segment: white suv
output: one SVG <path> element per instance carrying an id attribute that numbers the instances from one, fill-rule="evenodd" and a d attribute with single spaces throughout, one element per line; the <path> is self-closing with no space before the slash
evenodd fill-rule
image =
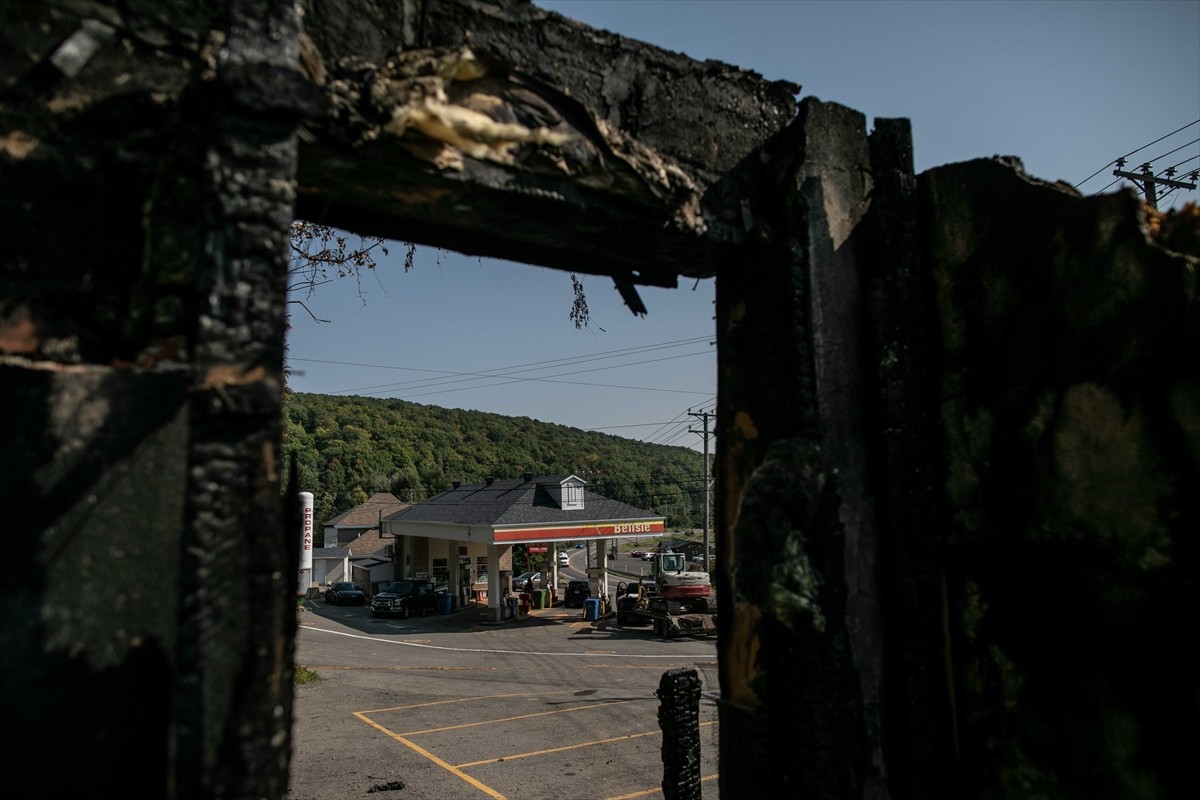
<path id="1" fill-rule="evenodd" d="M 557 555 L 559 567 L 564 567 L 569 566 L 569 558 L 567 552 L 563 551 L 559 551 Z"/>

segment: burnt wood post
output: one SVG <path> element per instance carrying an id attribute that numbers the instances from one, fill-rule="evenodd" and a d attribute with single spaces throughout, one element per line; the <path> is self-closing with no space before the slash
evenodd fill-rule
<path id="1" fill-rule="evenodd" d="M 954 770 L 948 763 L 950 721 L 943 654 L 938 460 L 929 369 L 932 350 L 926 314 L 927 281 L 922 277 L 909 128 L 905 120 L 881 120 L 868 138 L 861 113 L 808 99 L 791 127 L 766 144 L 757 159 L 745 216 L 749 241 L 741 258 L 718 274 L 719 410 L 717 505 L 722 559 L 719 580 L 722 692 L 722 795 L 749 780 L 767 781 L 767 793 L 805 797 L 936 796 Z"/>
<path id="2" fill-rule="evenodd" d="M 951 697 L 947 687 L 944 586 L 947 514 L 941 489 L 946 471 L 939 447 L 936 326 L 933 315 L 932 283 L 924 267 L 909 121 L 876 119 L 870 138 L 872 193 L 864 234 L 865 321 L 871 341 L 866 379 L 873 384 L 867 441 L 873 460 L 882 623 L 882 737 L 885 744 L 888 786 L 893 797 L 947 797 L 959 793 L 953 735 Z"/>
<path id="3" fill-rule="evenodd" d="M 8 444 L 0 466 L 8 529 L 22 532 L 0 624 L 0 712 L 5 730 L 24 732 L 5 749 L 5 791 L 15 796 L 282 797 L 288 778 L 298 529 L 285 530 L 279 461 L 286 254 L 296 162 L 295 120 L 316 106 L 297 69 L 300 18 L 291 2 L 239 0 L 221 5 L 161 4 L 150 15 L 102 4 L 6 3 L 0 20 L 7 46 L 1 90 L 0 226 L 8 245 L 2 257 L 0 437 Z M 42 748 L 69 730 L 73 739 L 70 775 L 44 770 Z"/>
<path id="4" fill-rule="evenodd" d="M 863 369 L 866 350 L 860 320 L 863 302 L 855 231 L 865 212 L 870 187 L 868 146 L 861 114 L 835 105 L 805 100 L 795 123 L 763 148 L 762 169 L 775 178 L 761 181 L 747 212 L 750 242 L 742 259 L 717 275 L 719 364 L 717 494 L 718 552 L 723 553 L 718 591 L 722 690 L 722 797 L 732 797 L 735 785 L 757 785 L 766 796 L 845 798 L 882 781 L 879 726 L 878 595 L 875 583 L 875 539 L 865 477 Z"/>
<path id="5" fill-rule="evenodd" d="M 665 800 L 699 800 L 701 793 L 699 706 L 701 687 L 699 676 L 694 669 L 679 668 L 667 671 L 662 675 L 657 693 L 659 699 L 658 720 L 662 735 L 661 753 L 663 764 L 662 790 Z"/>

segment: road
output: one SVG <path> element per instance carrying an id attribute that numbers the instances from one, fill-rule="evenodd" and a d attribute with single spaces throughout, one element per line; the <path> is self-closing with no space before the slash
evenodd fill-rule
<path id="1" fill-rule="evenodd" d="M 321 681 L 296 687 L 289 800 L 337 800 L 356 797 L 439 800 L 480 797 L 519 800 L 626 800 L 662 797 L 661 734 L 657 722 L 659 682 L 666 670 L 695 669 L 701 681 L 700 719 L 702 792 L 705 800 L 718 798 L 718 683 L 715 639 L 657 638 L 646 629 L 619 629 L 609 620 L 586 622 L 578 609 L 547 608 L 519 621 L 487 626 L 475 610 L 408 620 L 377 620 L 363 607 L 333 607 L 312 600 L 300 617 L 296 662 L 320 674 Z"/>

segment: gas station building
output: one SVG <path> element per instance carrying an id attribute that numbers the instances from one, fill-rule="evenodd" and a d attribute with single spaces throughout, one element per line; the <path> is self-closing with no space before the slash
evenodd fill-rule
<path id="1" fill-rule="evenodd" d="M 587 491 L 586 482 L 574 475 L 537 476 L 529 472 L 517 479 L 489 479 L 477 484 L 455 484 L 452 489 L 384 517 L 380 522 L 380 535 L 393 537 L 397 578 L 424 578 L 448 585 L 457 608 L 486 592 L 489 618 L 498 622 L 503 615 L 502 598 L 512 587 L 512 545 L 520 543 L 545 547 L 552 585 L 557 586 L 557 560 L 554 551 L 577 542 L 592 543 L 595 563 L 588 564 L 588 576 L 593 585 L 593 597 L 602 593 L 597 588 L 607 586 L 608 552 L 617 539 L 656 537 L 664 534 L 665 517 Z"/>

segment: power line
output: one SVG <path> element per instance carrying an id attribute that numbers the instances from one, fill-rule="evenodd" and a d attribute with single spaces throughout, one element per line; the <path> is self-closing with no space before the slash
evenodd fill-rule
<path id="1" fill-rule="evenodd" d="M 706 392 L 639 386 L 630 386 L 611 384 L 600 384 L 585 382 L 555 380 L 552 378 L 626 367 L 699 355 L 711 355 L 707 351 L 705 352 L 685 354 L 668 358 L 656 359 L 561 373 L 547 377 L 519 377 L 488 384 L 436 391 L 402 395 L 397 399 L 407 399 L 447 393 L 455 391 L 463 391 L 501 386 L 524 382 L 542 382 L 599 387 L 604 388 L 637 389 L 649 391 L 690 394 L 706 394 Z M 481 373 L 480 377 L 504 378 L 504 375 L 489 375 Z"/>
<path id="2" fill-rule="evenodd" d="M 661 432 L 657 432 L 644 440 L 651 444 L 668 445 L 673 444 L 691 432 L 688 427 L 690 423 L 687 419 L 682 419 L 678 417 L 667 424 L 673 427 Z M 679 416 L 692 415 L 694 407 L 687 410 Z M 715 397 L 713 397 L 714 408 L 708 409 L 708 413 L 713 413 L 715 406 Z"/>
<path id="3" fill-rule="evenodd" d="M 1168 168 L 1164 173 L 1169 177 L 1158 177 L 1153 173 L 1149 162 L 1142 163 L 1140 175 L 1121 170 L 1126 160 L 1122 158 L 1117 160 L 1118 169 L 1114 170 L 1113 174 L 1130 180 L 1139 186 L 1143 193 L 1147 204 L 1153 209 L 1157 209 L 1157 189 L 1159 185 L 1170 187 L 1174 189 L 1196 189 L 1196 184 L 1173 180 L 1175 168 Z"/>
<path id="4" fill-rule="evenodd" d="M 483 377 L 492 378 L 549 368 L 566 362 L 572 364 L 585 363 L 658 350 L 694 344 L 711 339 L 711 337 L 695 337 L 690 339 L 647 345 L 604 352 L 585 357 L 568 357 L 495 368 L 487 373 L 440 370 L 421 368 L 332 361 L 320 361 L 313 359 L 294 359 L 301 361 L 314 361 L 318 363 L 327 363 L 344 366 L 358 366 L 381 369 L 434 373 L 443 376 L 463 376 L 460 381 L 444 381 L 440 383 L 431 383 L 435 378 L 428 378 L 389 384 L 369 386 L 343 390 L 336 390 L 330 394 L 350 393 L 366 391 L 396 389 L 407 387 L 426 388 L 417 384 L 434 385 L 466 381 Z"/>
<path id="5" fill-rule="evenodd" d="M 1196 155 L 1188 158 L 1160 171 L 1156 177 L 1161 176 L 1165 176 L 1169 177 L 1181 166 L 1195 160 L 1200 159 L 1200 155 Z M 1102 193 L 1115 184 L 1119 183 L 1125 176 L 1120 176 L 1101 189 L 1093 193 L 1093 197 Z M 1158 199 L 1162 199 L 1172 194 L 1179 188 L 1195 188 L 1185 185 L 1179 186 L 1172 186 Z M 1197 175 L 1193 171 L 1192 176 L 1193 181 L 1197 179 Z M 1135 177 L 1141 179 L 1141 175 Z"/>
<path id="6" fill-rule="evenodd" d="M 668 422 L 663 424 L 663 427 L 644 438 L 647 443 L 657 443 L 656 440 L 662 434 L 662 430 L 668 426 L 677 426 L 682 423 L 686 425 L 686 415 L 691 411 L 691 407 L 683 412 L 678 413 L 675 418 Z"/>
<path id="7" fill-rule="evenodd" d="M 469 375 L 469 377 L 440 383 L 425 383 L 412 389 L 430 389 L 430 387 L 464 383 L 487 378 L 497 378 L 496 383 L 461 386 L 437 391 L 413 393 L 392 393 L 391 397 L 398 399 L 409 399 L 434 395 L 443 395 L 447 392 L 489 389 L 494 386 L 502 386 L 530 381 L 537 383 L 562 384 L 577 386 L 594 386 L 600 389 L 626 389 L 653 392 L 671 392 L 680 395 L 705 395 L 709 392 L 675 389 L 663 389 L 653 386 L 631 386 L 619 384 L 599 384 L 576 380 L 553 380 L 565 376 L 645 365 L 662 361 L 671 361 L 699 355 L 712 355 L 712 351 L 704 350 L 699 353 L 686 353 L 658 359 L 649 359 L 642 361 L 633 361 L 605 367 L 595 367 L 591 369 L 576 369 L 542 377 L 512 377 L 504 373 L 475 372 L 471 373 L 442 371 L 438 369 L 414 369 L 421 372 L 437 372 L 453 375 Z M 317 359 L 299 359 L 305 361 L 321 363 L 334 363 L 339 366 L 375 366 L 336 361 L 324 361 Z M 398 391 L 380 386 L 372 388 L 393 392 Z M 411 367 L 382 367 L 388 368 L 407 369 Z"/>
<path id="8" fill-rule="evenodd" d="M 608 426 L 588 428 L 582 429 L 588 431 L 603 431 L 624 428 L 641 427 L 645 427 L 657 425 L 662 425 L 671 424 L 668 422 L 651 422 L 649 423 L 642 423 L 622 425 Z"/>
<path id="9" fill-rule="evenodd" d="M 1148 160 L 1151 162 L 1158 160 L 1181 150 L 1185 147 L 1195 144 L 1200 141 L 1199 137 L 1159 156 Z"/>
<path id="10" fill-rule="evenodd" d="M 482 373 L 463 372 L 391 365 L 371 364 L 355 362 L 290 357 L 286 360 L 313 363 L 321 363 L 342 366 L 352 366 L 376 369 L 432 373 L 451 376 L 475 376 L 496 377 Z M 705 336 L 653 344 L 602 352 L 583 359 L 584 362 L 625 354 L 631 354 L 701 342 L 712 338 Z M 522 371 L 542 365 L 554 365 L 564 362 L 581 363 L 576 357 L 564 357 L 560 358 L 496 368 L 493 372 Z M 411 381 L 398 384 L 391 384 L 333 391 L 328 393 L 333 394 L 364 391 L 397 387 L 421 381 Z"/>
<path id="11" fill-rule="evenodd" d="M 1155 144 L 1200 122 L 1200 118 L 1173 131 L 1141 147 L 1127 153 L 1119 158 L 1109 162 L 1099 169 L 1094 173 L 1078 183 L 1073 185 L 1077 189 L 1085 183 L 1098 175 L 1109 167 L 1115 165 L 1118 160 L 1125 159 Z"/>

